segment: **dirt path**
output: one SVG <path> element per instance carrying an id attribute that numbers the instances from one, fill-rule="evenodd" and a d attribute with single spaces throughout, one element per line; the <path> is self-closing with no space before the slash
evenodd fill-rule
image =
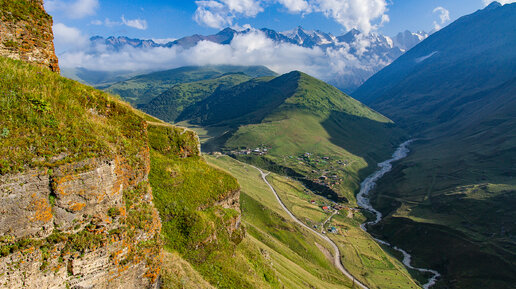
<path id="1" fill-rule="evenodd" d="M 328 237 L 314 230 L 303 223 L 295 217 L 285 205 L 282 201 L 274 188 L 268 181 L 266 177 L 270 173 L 265 173 L 260 169 L 256 167 L 251 166 L 260 172 L 263 180 L 269 187 L 274 194 L 276 198 L 280 205 L 283 209 L 297 224 L 320 237 L 330 244 L 334 250 L 333 261 L 338 270 L 342 272 L 345 276 L 352 280 L 355 285 L 363 289 L 368 289 L 368 287 L 363 284 L 359 281 L 350 273 L 346 270 L 342 264 L 341 259 L 341 255 L 340 250 L 336 244 Z"/>

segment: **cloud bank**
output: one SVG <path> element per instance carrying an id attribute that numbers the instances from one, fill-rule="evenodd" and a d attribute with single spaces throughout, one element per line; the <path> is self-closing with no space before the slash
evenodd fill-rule
<path id="1" fill-rule="evenodd" d="M 55 40 L 55 45 L 58 47 L 62 47 L 68 49 L 81 49 L 89 44 L 89 39 L 84 35 L 82 33 L 79 29 L 73 27 L 69 27 L 62 23 L 56 23 L 53 27 L 54 36 Z"/>
<path id="2" fill-rule="evenodd" d="M 119 51 L 113 51 L 103 44 L 98 43 L 83 49 L 66 52 L 59 55 L 61 66 L 70 68 L 81 67 L 92 70 L 113 71 L 127 70 L 128 71 L 161 70 L 190 65 L 217 65 L 222 64 L 245 65 L 264 65 L 279 73 L 284 73 L 294 70 L 300 70 L 319 78 L 328 81 L 336 80 L 348 83 L 355 81 L 359 83 L 365 80 L 359 77 L 368 78 L 375 71 L 388 64 L 377 57 L 364 55 L 358 56 L 353 55 L 350 51 L 356 51 L 362 48 L 363 43 L 359 42 L 334 48 L 323 49 L 319 47 L 307 48 L 288 43 L 279 43 L 267 38 L 263 32 L 258 30 L 245 34 L 236 36 L 229 45 L 223 45 L 207 41 L 202 41 L 192 48 L 186 49 L 176 46 L 170 48 L 160 47 L 144 49 L 138 49 L 128 46 Z"/>
<path id="3" fill-rule="evenodd" d="M 49 12 L 53 12 L 58 11 L 62 12 L 69 18 L 76 19 L 80 19 L 89 16 L 95 15 L 96 11 L 99 7 L 99 0 L 78 0 L 70 2 L 71 1 L 55 0 L 44 1 L 45 9 Z"/>
<path id="4" fill-rule="evenodd" d="M 103 25 L 107 27 L 111 27 L 120 26 L 124 25 L 129 27 L 141 30 L 145 30 L 148 28 L 148 24 L 146 20 L 144 19 L 126 19 L 124 15 L 121 16 L 121 21 L 114 21 L 108 18 L 107 18 L 103 21 L 97 19 L 90 22 L 90 24 L 99 26 Z"/>
<path id="5" fill-rule="evenodd" d="M 264 11 L 264 7 L 276 3 L 282 5 L 291 13 L 298 13 L 307 14 L 317 12 L 322 13 L 327 17 L 333 19 L 348 30 L 357 29 L 365 33 L 368 33 L 389 20 L 387 13 L 387 0 L 210 0 L 208 1 L 196 1 L 197 7 L 194 17 L 195 21 L 202 25 L 214 28 L 222 28 L 225 26 L 233 26 L 236 18 L 245 17 L 254 17 L 259 13 Z"/>

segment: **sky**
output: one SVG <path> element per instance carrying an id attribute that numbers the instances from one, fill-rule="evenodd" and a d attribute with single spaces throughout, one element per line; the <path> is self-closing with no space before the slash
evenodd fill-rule
<path id="1" fill-rule="evenodd" d="M 364 58 L 362 54 L 357 55 L 356 51 L 366 51 L 373 45 L 367 39 L 362 38 L 347 46 L 326 49 L 302 47 L 284 43 L 274 43 L 258 31 L 235 38 L 228 46 L 203 41 L 190 49 L 174 48 L 135 49 L 129 47 L 114 52 L 106 46 L 90 43 L 91 36 L 127 36 L 132 38 L 149 39 L 165 43 L 175 39 L 196 34 L 208 35 L 216 33 L 226 27 L 241 29 L 249 27 L 273 29 L 280 32 L 290 30 L 300 26 L 309 30 L 319 30 L 337 35 L 341 35 L 352 29 L 358 29 L 365 35 L 371 32 L 392 36 L 404 30 L 433 32 L 438 31 L 458 18 L 484 8 L 489 4 L 489 0 L 296 0 L 210 0 L 188 1 L 164 0 L 44 0 L 45 8 L 54 20 L 55 47 L 61 67 L 71 68 L 82 67 L 92 70 L 112 71 L 116 70 L 137 71 L 167 69 L 188 65 L 209 65 L 224 64 L 247 65 L 264 65 L 280 73 L 296 70 L 300 70 L 325 80 L 331 77 L 345 78 L 354 73 L 371 74 L 389 63 L 380 61 L 374 57 Z M 516 0 L 501 0 L 502 4 L 516 2 Z"/>
<path id="2" fill-rule="evenodd" d="M 426 0 L 422 1 L 408 0 L 210 0 L 206 1 L 146 0 L 45 0 L 46 10 L 54 17 L 54 22 L 64 28 L 77 29 L 83 36 L 125 36 L 150 39 L 175 39 L 194 34 L 212 34 L 225 27 L 245 27 L 249 25 L 256 28 L 268 28 L 280 31 L 290 30 L 298 26 L 312 30 L 318 29 L 322 31 L 340 35 L 354 27 L 362 31 L 377 31 L 385 35 L 392 36 L 404 30 L 429 32 L 438 26 L 443 26 L 460 17 L 485 7 L 487 0 Z"/>

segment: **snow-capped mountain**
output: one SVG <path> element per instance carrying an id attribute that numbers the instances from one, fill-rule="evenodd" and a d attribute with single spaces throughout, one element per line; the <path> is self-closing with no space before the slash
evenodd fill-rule
<path id="1" fill-rule="evenodd" d="M 313 31 L 305 30 L 300 26 L 293 30 L 283 32 L 279 33 L 292 40 L 297 44 L 301 46 L 308 47 L 320 46 L 331 45 L 336 43 L 336 37 L 329 33 L 325 33 L 318 30 Z"/>
<path id="2" fill-rule="evenodd" d="M 128 47 L 137 49 L 170 48 L 180 49 L 184 52 L 196 46 L 202 41 L 206 41 L 229 46 L 237 36 L 244 36 L 253 34 L 261 34 L 278 45 L 286 44 L 296 46 L 315 51 L 320 54 L 324 54 L 333 70 L 326 77 L 320 76 L 324 80 L 349 93 L 359 86 L 375 73 L 391 63 L 412 47 L 416 45 L 427 37 L 427 33 L 412 33 L 408 31 L 399 34 L 394 39 L 377 33 L 364 34 L 356 30 L 352 30 L 342 35 L 337 36 L 317 30 L 305 30 L 301 26 L 289 31 L 279 32 L 269 29 L 248 29 L 239 31 L 229 28 L 224 29 L 216 34 L 206 36 L 197 34 L 166 43 L 157 43 L 152 40 L 131 39 L 126 37 L 113 37 L 103 38 L 98 36 L 91 38 L 92 47 L 101 44 L 105 46 L 103 50 L 119 51 Z"/>
<path id="3" fill-rule="evenodd" d="M 405 51 L 409 50 L 421 42 L 429 36 L 429 34 L 425 32 L 420 31 L 415 33 L 407 30 L 408 31 L 398 33 L 393 39 L 395 47 L 396 46 Z"/>

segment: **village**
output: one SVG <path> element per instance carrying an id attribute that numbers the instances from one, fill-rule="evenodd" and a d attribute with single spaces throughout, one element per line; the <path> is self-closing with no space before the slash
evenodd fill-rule
<path id="1" fill-rule="evenodd" d="M 331 157 L 323 155 L 306 152 L 297 156 L 285 156 L 283 160 L 290 163 L 294 162 L 298 165 L 307 166 L 311 169 L 307 174 L 306 179 L 323 186 L 333 189 L 342 183 L 343 177 L 338 175 L 343 173 L 345 168 L 349 165 L 349 161 L 336 160 Z M 311 204 L 318 207 L 324 212 L 330 214 L 328 218 L 325 222 L 313 225 L 312 221 L 306 220 L 310 226 L 324 234 L 328 233 L 335 234 L 339 234 L 339 229 L 331 224 L 331 220 L 333 216 L 344 212 L 348 218 L 354 218 L 359 209 L 345 206 L 328 200 L 321 202 L 322 201 L 310 200 Z M 246 147 L 225 152 L 226 154 L 236 156 L 267 156 L 272 148 L 271 146 L 262 144 L 254 148 Z M 216 152 L 212 155 L 222 155 L 222 152 Z M 307 188 L 305 191 L 309 191 Z"/>
<path id="2" fill-rule="evenodd" d="M 248 148 L 237 150 L 232 150 L 227 153 L 230 155 L 236 155 L 234 156 L 243 155 L 248 155 L 263 156 L 268 154 L 271 149 L 271 147 L 266 145 L 261 145 L 253 149 L 252 148 Z"/>
<path id="3" fill-rule="evenodd" d="M 286 159 L 291 162 L 297 162 L 297 165 L 307 166 L 310 170 L 307 174 L 307 179 L 317 184 L 325 186 L 333 190 L 337 186 L 341 185 L 343 181 L 342 173 L 344 173 L 345 169 L 350 163 L 346 160 L 337 160 L 328 156 L 305 152 L 306 153 L 296 156 L 290 156 Z"/>
<path id="4" fill-rule="evenodd" d="M 319 203 L 315 200 L 311 200 L 310 203 L 315 206 L 317 206 L 326 213 L 332 213 L 323 223 L 313 225 L 313 229 L 320 230 L 322 234 L 326 234 L 326 232 L 334 234 L 339 234 L 339 229 L 331 224 L 331 220 L 334 215 L 339 215 L 343 212 L 345 212 L 348 218 L 354 218 L 355 214 L 359 212 L 359 209 L 345 206 L 332 202 L 331 204 L 325 203 Z"/>

